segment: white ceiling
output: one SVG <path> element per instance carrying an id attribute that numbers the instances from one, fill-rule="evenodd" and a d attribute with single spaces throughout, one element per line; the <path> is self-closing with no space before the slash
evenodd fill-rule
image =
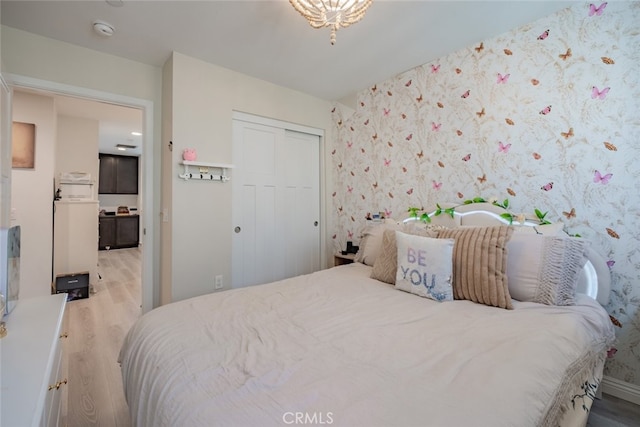
<path id="1" fill-rule="evenodd" d="M 73 1 L 1 0 L 2 24 L 51 38 L 160 67 L 174 51 L 327 100 L 338 100 L 349 97 L 358 91 L 419 65 L 430 62 L 449 53 L 546 16 L 571 5 L 573 1 L 427 1 L 375 0 L 361 22 L 338 31 L 336 45 L 329 45 L 329 29 L 312 29 L 286 0 L 254 1 L 123 0 L 121 7 L 114 7 L 101 0 Z M 99 36 L 91 28 L 94 20 L 103 20 L 115 26 L 115 34 L 110 37 Z"/>

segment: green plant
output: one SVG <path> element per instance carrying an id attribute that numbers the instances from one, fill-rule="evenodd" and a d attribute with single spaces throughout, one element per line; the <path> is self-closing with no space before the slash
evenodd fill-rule
<path id="1" fill-rule="evenodd" d="M 455 214 L 455 209 L 460 206 L 476 203 L 490 203 L 503 209 L 508 210 L 510 205 L 509 200 L 505 198 L 501 203 L 495 197 L 488 200 L 481 197 L 474 197 L 476 198 L 465 200 L 459 205 L 447 208 L 443 208 L 438 204 L 436 204 L 436 208 L 432 213 L 426 212 L 423 208 L 411 207 L 408 208 L 409 215 L 410 217 L 425 223 L 431 223 L 431 216 L 438 216 L 444 213 L 453 218 Z M 499 215 L 510 223 L 511 225 L 515 219 L 522 223 L 525 219 L 524 214 L 516 215 L 510 212 L 505 212 Z M 540 224 L 551 224 L 551 222 L 546 219 L 547 212 L 542 213 L 539 209 L 534 209 L 535 214 Z"/>
<path id="2" fill-rule="evenodd" d="M 545 218 L 548 213 L 548 212 L 543 213 L 539 210 L 538 209 L 534 209 L 536 216 L 540 222 L 540 224 L 551 224 L 551 222 L 545 219 Z"/>

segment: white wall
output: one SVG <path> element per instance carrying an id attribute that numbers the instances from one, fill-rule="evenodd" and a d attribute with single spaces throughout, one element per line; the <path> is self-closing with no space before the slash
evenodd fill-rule
<path id="1" fill-rule="evenodd" d="M 302 93 L 290 90 L 176 53 L 172 59 L 170 82 L 163 82 L 161 69 L 61 42 L 3 26 L 1 39 L 4 71 L 23 76 L 148 100 L 154 102 L 154 218 L 160 218 L 160 154 L 166 154 L 165 165 L 170 166 L 163 178 L 170 180 L 163 197 L 169 212 L 171 223 L 162 223 L 167 239 L 163 243 L 163 269 L 171 276 L 167 284 L 172 290 L 163 289 L 164 295 L 175 300 L 212 291 L 212 277 L 221 273 L 228 288 L 231 272 L 231 186 L 227 184 L 200 182 L 183 182 L 177 178 L 179 157 L 183 147 L 196 147 L 201 160 L 231 162 L 231 117 L 234 110 L 300 124 L 325 130 L 324 163 L 330 158 L 332 126 L 329 103 Z M 156 236 L 153 247 L 154 305 L 160 302 L 160 280 L 165 284 L 167 278 L 160 278 L 160 220 L 146 231 Z M 161 138 L 161 92 L 163 83 L 169 85 L 172 93 L 167 99 L 171 102 L 172 124 Z M 174 147 L 172 153 L 167 150 L 171 139 Z M 330 176 L 322 176 L 323 185 Z"/>
<path id="2" fill-rule="evenodd" d="M 173 142 L 173 152 L 162 151 L 171 157 L 163 163 L 169 166 L 171 203 L 169 207 L 173 253 L 171 265 L 172 301 L 212 292 L 214 275 L 223 275 L 225 288 L 229 288 L 231 283 L 232 187 L 230 183 L 198 181 L 185 181 L 178 178 L 182 150 L 186 148 L 196 148 L 200 161 L 211 162 L 232 163 L 232 111 L 239 111 L 325 130 L 325 155 L 332 137 L 331 106 L 329 102 L 210 64 L 175 52 L 165 75 L 171 79 L 171 85 L 166 84 L 172 98 L 172 126 L 170 138 Z"/>
<path id="3" fill-rule="evenodd" d="M 21 225 L 21 260 L 20 299 L 50 294 L 51 290 L 52 260 L 52 242 L 53 182 L 55 162 L 56 116 L 53 98 L 31 94 L 15 92 L 13 98 L 13 121 L 32 123 L 36 124 L 35 169 L 13 169 L 12 173 L 11 206 L 15 213 L 15 218 L 11 225 Z"/>
<path id="4" fill-rule="evenodd" d="M 3 73 L 9 73 L 21 76 L 113 94 L 125 96 L 149 101 L 153 103 L 153 176 L 152 181 L 154 200 L 153 206 L 143 207 L 159 213 L 160 191 L 160 163 L 161 85 L 162 75 L 160 67 L 155 67 L 39 36 L 9 27 L 1 26 L 1 34 Z M 153 264 L 149 270 L 156 279 L 154 285 L 153 305 L 159 305 L 159 287 L 156 283 L 159 276 L 159 220 L 152 224 L 144 224 L 151 239 L 157 239 L 149 250 L 153 251 Z"/>

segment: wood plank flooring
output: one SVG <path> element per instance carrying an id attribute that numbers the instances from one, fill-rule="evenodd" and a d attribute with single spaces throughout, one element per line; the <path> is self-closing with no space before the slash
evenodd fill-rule
<path id="1" fill-rule="evenodd" d="M 63 424 L 70 427 L 99 426 L 130 427 L 128 408 L 124 398 L 120 369 L 117 360 L 118 354 L 125 335 L 135 320 L 140 316 L 141 288 L 140 282 L 141 260 L 141 250 L 137 248 L 99 251 L 99 272 L 101 279 L 94 286 L 89 298 L 68 302 L 65 322 L 69 336 L 65 344 L 66 364 L 68 375 L 68 392 L 66 405 L 63 405 Z"/>
<path id="2" fill-rule="evenodd" d="M 141 252 L 139 248 L 99 251 L 99 272 L 102 278 L 94 287 L 94 291 L 88 299 L 68 302 L 65 320 L 66 330 L 70 336 L 65 343 L 65 354 L 68 383 L 67 398 L 63 403 L 61 425 L 71 427 L 103 426 L 108 427 L 130 427 L 127 405 L 124 398 L 120 369 L 116 359 L 127 330 L 140 315 L 141 289 L 140 275 L 141 269 Z M 602 398 L 594 403 L 587 427 L 640 427 L 640 406 L 604 394 Z"/>

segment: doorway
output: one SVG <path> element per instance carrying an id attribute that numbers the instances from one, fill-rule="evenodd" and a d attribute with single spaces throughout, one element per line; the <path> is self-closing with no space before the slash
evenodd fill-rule
<path id="1" fill-rule="evenodd" d="M 13 75 L 8 79 L 15 90 L 24 90 L 48 96 L 63 96 L 101 103 L 105 103 L 121 107 L 139 109 L 142 113 L 142 150 L 140 158 L 140 187 L 142 193 L 140 197 L 140 208 L 141 274 L 141 292 L 140 299 L 143 313 L 151 310 L 154 306 L 153 273 L 153 232 L 155 225 L 153 214 L 153 111 L 153 102 L 146 100 L 93 90 L 20 76 Z"/>

